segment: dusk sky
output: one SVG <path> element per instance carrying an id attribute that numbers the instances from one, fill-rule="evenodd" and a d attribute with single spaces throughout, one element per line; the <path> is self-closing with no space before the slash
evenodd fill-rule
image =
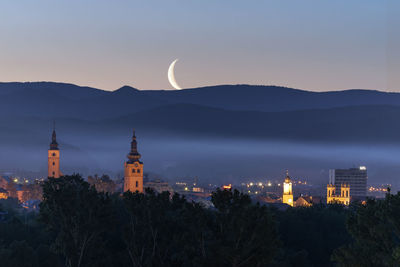
<path id="1" fill-rule="evenodd" d="M 127 84 L 140 89 L 172 89 L 167 79 L 167 70 L 172 61 L 179 57 L 175 70 L 176 79 L 181 87 L 186 88 L 220 84 L 249 84 L 280 85 L 318 91 L 358 88 L 400 91 L 400 23 L 398 11 L 400 6 L 395 0 L 380 1 L 372 0 L 338 0 L 332 1 L 310 0 L 293 1 L 285 0 L 266 1 L 166 0 L 159 1 L 107 0 L 65 1 L 43 0 L 28 1 L 2 0 L 0 4 L 0 81 L 49 81 L 66 82 L 112 90 Z"/>

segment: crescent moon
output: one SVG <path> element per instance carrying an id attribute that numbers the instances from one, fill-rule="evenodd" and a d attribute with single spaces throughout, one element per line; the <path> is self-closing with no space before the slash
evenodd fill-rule
<path id="1" fill-rule="evenodd" d="M 179 59 L 177 59 L 173 61 L 169 67 L 168 72 L 168 79 L 170 83 L 172 86 L 173 87 L 178 90 L 182 89 L 177 83 L 175 79 L 174 70 L 175 65 L 178 60 Z"/>

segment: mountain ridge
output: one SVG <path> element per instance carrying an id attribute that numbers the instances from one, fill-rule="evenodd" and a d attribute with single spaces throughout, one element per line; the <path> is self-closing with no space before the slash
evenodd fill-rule
<path id="1" fill-rule="evenodd" d="M 356 89 L 341 91 L 315 92 L 285 87 L 271 86 L 236 85 L 225 85 L 211 86 L 179 90 L 140 90 L 126 85 L 114 91 L 106 91 L 90 87 L 81 87 L 76 85 L 48 82 L 39 82 L 37 83 L 0 83 L 0 112 L 7 114 L 30 114 L 50 117 L 68 115 L 76 118 L 95 119 L 111 118 L 138 111 L 149 109 L 160 106 L 181 103 L 195 104 L 231 110 L 247 110 L 271 112 L 276 111 L 285 111 L 309 109 L 317 109 L 357 105 L 400 105 L 400 94 L 371 90 Z"/>
<path id="2" fill-rule="evenodd" d="M 98 91 L 94 88 L 81 87 L 70 84 L 44 83 L 10 84 L 0 83 L 0 115 L 4 130 L 17 120 L 17 130 L 28 126 L 39 131 L 33 122 L 35 117 L 40 118 L 42 126 L 58 118 L 66 118 L 73 121 L 66 123 L 72 128 L 100 132 L 113 128 L 124 131 L 131 127 L 141 128 L 151 132 L 170 132 L 174 134 L 242 138 L 277 139 L 332 142 L 399 142 L 400 130 L 397 121 L 400 116 L 400 93 L 361 90 L 339 91 L 319 93 L 289 88 L 270 86 L 231 85 L 211 86 L 202 88 L 170 91 L 144 91 L 128 86 L 124 86 L 112 92 Z M 68 95 L 68 90 L 72 90 L 72 96 Z M 13 94 L 9 92 L 19 87 Z M 80 90 L 84 91 L 81 95 Z"/>

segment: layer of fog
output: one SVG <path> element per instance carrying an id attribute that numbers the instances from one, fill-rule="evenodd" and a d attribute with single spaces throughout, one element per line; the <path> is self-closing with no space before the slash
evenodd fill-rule
<path id="1" fill-rule="evenodd" d="M 325 184 L 328 180 L 328 170 L 334 168 L 348 168 L 363 165 L 368 166 L 369 184 L 392 183 L 396 188 L 398 174 L 400 170 L 400 147 L 391 146 L 312 144 L 277 141 L 259 141 L 245 140 L 177 138 L 171 137 L 138 136 L 138 145 L 145 167 L 145 171 L 156 174 L 169 181 L 198 177 L 199 181 L 218 184 L 227 183 L 236 183 L 253 180 L 282 180 L 286 168 L 294 178 L 305 179 L 316 184 Z M 107 173 L 114 177 L 122 176 L 123 163 L 130 148 L 130 136 L 102 136 L 100 132 L 98 136 L 87 138 L 70 134 L 59 138 L 60 147 L 62 155 L 61 165 L 64 173 L 99 174 Z M 46 175 L 48 143 L 26 145 L 1 143 L 0 148 L 0 171 L 32 171 L 42 175 Z"/>

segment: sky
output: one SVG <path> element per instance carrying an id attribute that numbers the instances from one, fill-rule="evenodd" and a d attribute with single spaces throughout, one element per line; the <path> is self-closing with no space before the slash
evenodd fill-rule
<path id="1" fill-rule="evenodd" d="M 137 1 L 133 0 L 1 0 L 0 8 L 0 81 L 47 81 L 66 82 L 109 90 L 114 90 L 124 85 L 128 85 L 141 89 L 160 89 L 173 90 L 167 79 L 167 70 L 172 61 L 178 58 L 174 75 L 180 87 L 187 88 L 221 84 L 240 84 L 279 85 L 315 91 L 354 89 L 377 89 L 387 91 L 400 91 L 400 5 L 398 0 L 334 0 L 266 0 L 262 1 L 182 0 Z"/>

